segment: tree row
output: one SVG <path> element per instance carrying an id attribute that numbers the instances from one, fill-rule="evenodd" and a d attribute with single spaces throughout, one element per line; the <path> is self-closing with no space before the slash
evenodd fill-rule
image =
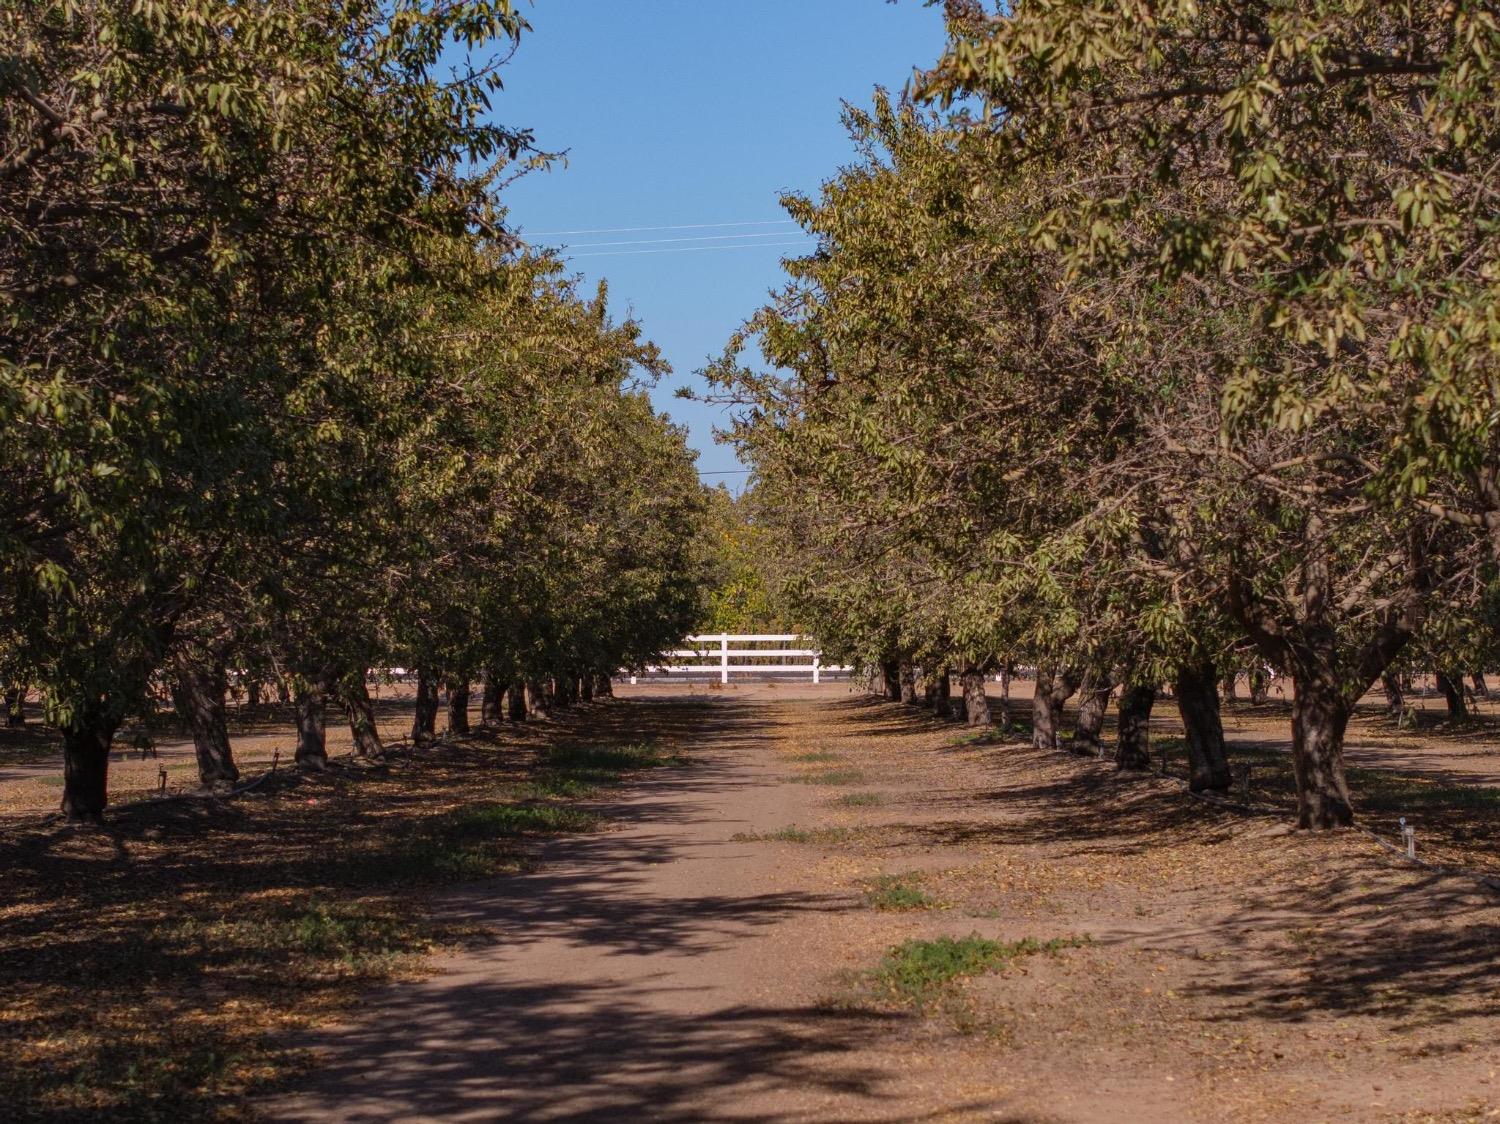
<path id="1" fill-rule="evenodd" d="M 567 694 L 676 642 L 697 616 L 702 555 L 694 529 L 704 501 L 682 433 L 651 409 L 645 388 L 665 366 L 634 325 L 610 320 L 604 292 L 581 294 L 552 258 L 530 252 L 507 232 L 497 193 L 508 178 L 542 162 L 526 133 L 494 124 L 489 100 L 526 24 L 505 0 L 367 0 L 139 3 L 21 0 L 0 12 L 0 188 L 0 670 L 9 685 L 36 689 L 65 746 L 64 812 L 95 819 L 105 808 L 110 747 L 123 725 L 169 694 L 192 728 L 205 783 L 236 779 L 223 710 L 229 676 L 287 683 L 296 700 L 299 762 L 321 764 L 328 707 L 348 715 L 358 753 L 380 754 L 366 686 L 368 668 L 403 664 L 420 670 L 418 736 L 431 731 L 438 682 L 511 691 L 517 713 L 544 705 L 544 682 Z"/>
<path id="2" fill-rule="evenodd" d="M 1063 702 L 1077 694 L 1086 742 L 1118 688 L 1121 765 L 1144 765 L 1143 735 L 1159 684 L 1171 684 L 1186 728 L 1194 788 L 1229 785 L 1215 686 L 1230 670 L 1283 672 L 1293 681 L 1292 751 L 1301 826 L 1327 829 L 1353 820 L 1342 742 L 1354 705 L 1374 683 L 1434 665 L 1452 677 L 1493 665 L 1500 552 L 1497 179 L 1500 27 L 1485 3 L 1379 5 L 1328 0 L 1135 5 L 1023 0 L 989 10 L 975 1 L 948 4 L 949 52 L 905 97 L 846 112 L 859 157 L 812 197 L 789 196 L 786 208 L 819 243 L 708 372 L 718 394 L 737 405 L 732 436 L 755 471 L 754 518 L 801 623 L 834 656 L 882 670 L 895 694 L 913 668 L 978 678 L 1007 665 L 1036 666 L 1035 743 L 1054 745 Z"/>

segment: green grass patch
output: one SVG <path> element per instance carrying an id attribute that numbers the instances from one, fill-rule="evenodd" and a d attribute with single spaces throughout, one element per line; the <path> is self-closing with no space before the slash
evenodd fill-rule
<path id="1" fill-rule="evenodd" d="M 1399 813 L 1409 810 L 1430 810 L 1448 808 L 1492 812 L 1500 811 L 1500 788 L 1472 785 L 1448 784 L 1366 768 L 1348 767 L 1348 777 L 1358 796 L 1359 803 L 1365 810 L 1378 809 Z"/>
<path id="2" fill-rule="evenodd" d="M 600 784 L 561 772 L 545 772 L 532 781 L 516 786 L 514 790 L 518 799 L 580 799 L 597 795 L 601 788 Z"/>
<path id="3" fill-rule="evenodd" d="M 565 744 L 554 747 L 545 755 L 544 763 L 547 768 L 565 773 L 583 775 L 606 774 L 617 778 L 620 774 L 684 763 L 681 757 L 667 753 L 652 742 L 629 744 L 601 745 Z"/>
<path id="4" fill-rule="evenodd" d="M 828 763 L 841 762 L 846 759 L 832 751 L 808 751 L 793 755 L 788 760 L 798 763 Z"/>
<path id="5" fill-rule="evenodd" d="M 935 908 L 939 903 L 920 888 L 921 874 L 916 871 L 902 874 L 879 876 L 867 885 L 864 896 L 865 904 L 870 908 L 881 911 L 898 912 Z"/>
<path id="6" fill-rule="evenodd" d="M 949 993 L 958 980 L 1000 970 L 1016 959 L 1045 952 L 1054 953 L 1081 943 L 1075 939 L 1055 939 L 1043 942 L 1030 937 L 1014 942 L 1000 942 L 973 934 L 963 938 L 941 938 L 934 940 L 909 940 L 891 948 L 872 975 L 872 982 L 877 993 L 885 999 L 924 1010 Z"/>
<path id="7" fill-rule="evenodd" d="M 803 774 L 789 778 L 795 783 L 823 785 L 847 785 L 860 783 L 864 781 L 865 775 L 860 769 L 847 769 L 827 770 Z"/>
<path id="8" fill-rule="evenodd" d="M 806 829 L 791 825 L 771 832 L 757 833 L 735 833 L 730 840 L 737 842 L 760 842 L 823 843 L 838 842 L 848 839 L 852 833 L 846 828 L 828 828 Z"/>
<path id="9" fill-rule="evenodd" d="M 167 935 L 166 945 L 179 955 L 195 953 L 209 959 L 223 955 L 225 949 L 269 963 L 296 963 L 306 971 L 319 961 L 318 972 L 335 965 L 343 974 L 363 976 L 381 974 L 397 957 L 412 950 L 416 932 L 415 923 L 398 915 L 390 906 L 357 901 L 334 902 L 315 899 L 252 909 L 237 915 L 213 920 L 188 919 Z"/>
<path id="10" fill-rule="evenodd" d="M 547 803 L 529 804 L 494 803 L 475 805 L 429 819 L 385 852 L 350 857 L 350 861 L 366 864 L 372 881 L 405 883 L 467 881 L 518 868 L 520 839 L 594 830 L 602 820 L 598 814 L 581 809 Z"/>
<path id="11" fill-rule="evenodd" d="M 888 802 L 885 794 L 877 792 L 859 792 L 842 794 L 830 802 L 833 806 L 846 808 L 873 807 L 882 806 Z"/>

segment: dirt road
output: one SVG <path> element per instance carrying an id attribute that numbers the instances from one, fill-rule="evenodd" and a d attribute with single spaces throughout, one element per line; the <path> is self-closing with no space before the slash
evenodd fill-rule
<path id="1" fill-rule="evenodd" d="M 430 979 L 377 992 L 351 1024 L 321 1031 L 309 1042 L 319 1059 L 303 1088 L 268 1105 L 273 1119 L 336 1121 L 495 1120 L 813 1121 L 1470 1120 L 1496 1115 L 1500 900 L 1470 883 L 1403 868 L 1351 833 L 1314 841 L 1187 803 L 1168 783 L 1018 746 L 963 746 L 959 729 L 863 699 L 795 698 L 785 690 L 635 701 L 642 731 L 694 756 L 690 766 L 640 782 L 606 807 L 618 829 L 552 843 L 535 872 L 468 887 L 445 902 L 454 916 L 484 924 L 494 940 L 444 960 Z M 893 944 L 971 935 L 1009 942 L 1028 937 L 1061 944 L 943 986 L 916 1005 L 881 987 L 875 971 Z"/>

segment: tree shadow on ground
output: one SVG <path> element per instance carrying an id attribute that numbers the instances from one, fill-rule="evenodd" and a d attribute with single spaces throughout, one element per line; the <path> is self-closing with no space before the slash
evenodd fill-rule
<path id="1" fill-rule="evenodd" d="M 875 1036 L 897 1032 L 906 1018 L 877 1012 L 778 1006 L 705 1008 L 694 993 L 666 997 L 653 979 L 559 987 L 458 979 L 448 984 L 395 991 L 380 999 L 381 1019 L 375 1027 L 337 1030 L 308 1092 L 270 1106 L 273 1115 L 291 1119 L 334 1117 L 349 1121 L 476 1118 L 515 1121 L 612 1121 L 646 1119 L 659 1122 L 817 1120 L 874 1120 L 916 1120 L 984 1112 L 986 1119 L 1024 1119 L 999 1115 L 995 1103 L 950 1105 L 928 1117 L 896 1110 L 890 1071 L 857 1062 L 850 1056 Z M 400 1024 L 408 1032 L 398 1048 L 382 1028 Z"/>
<path id="2" fill-rule="evenodd" d="M 18 1119 L 65 1118 L 96 1111 L 120 1120 L 214 1116 L 239 1060 L 260 1072 L 277 1069 L 276 1043 L 262 1036 L 287 1011 L 328 1008 L 392 972 L 404 954 L 431 946 L 494 939 L 461 913 L 424 919 L 418 907 L 430 891 L 454 883 L 454 871 L 426 865 L 427 856 L 444 854 L 445 830 L 479 805 L 535 807 L 540 813 L 500 839 L 482 840 L 476 861 L 495 871 L 532 869 L 555 833 L 545 812 L 564 807 L 572 818 L 631 814 L 625 791 L 671 794 L 681 790 L 682 746 L 700 755 L 691 767 L 699 792 L 739 783 L 718 758 L 734 759 L 775 726 L 769 712 L 731 701 L 605 701 L 560 712 L 554 722 L 513 725 L 428 749 L 399 746 L 379 768 L 340 766 L 323 773 L 281 772 L 236 800 L 160 801 L 110 809 L 104 829 L 62 826 L 50 815 L 8 816 L 0 845 L 0 942 L 8 951 L 0 998 L 10 1014 L 0 1031 L 0 1097 Z M 698 921 L 659 902 L 631 910 L 609 901 L 609 884 L 666 857 L 659 841 L 644 837 L 626 855 L 601 831 L 574 837 L 579 861 L 601 897 L 578 916 L 577 939 L 615 943 L 621 951 L 706 944 L 729 923 L 755 926 L 823 903 L 773 895 L 741 900 L 707 895 L 697 903 Z M 537 789 L 536 778 L 552 774 L 553 751 L 660 745 L 667 768 L 624 774 L 618 788 L 592 767 L 566 775 L 582 778 L 581 795 L 563 802 Z M 545 904 L 511 900 L 509 930 L 564 924 Z M 663 826 L 694 815 L 695 795 L 657 799 L 654 815 Z M 40 1043 L 54 1043 L 47 1066 L 21 1065 Z"/>
<path id="3" fill-rule="evenodd" d="M 1392 1029 L 1451 1027 L 1465 1019 L 1500 1016 L 1500 896 L 1472 878 L 1438 873 L 1404 864 L 1359 833 L 1299 834 L 1273 816 L 1252 818 L 1188 798 L 1183 789 L 1152 774 L 1125 772 L 1063 752 L 1009 745 L 984 759 L 988 783 L 966 793 L 947 790 L 903 802 L 903 812 L 917 815 L 880 825 L 892 850 L 952 847 L 986 851 L 1014 847 L 1034 862 L 1086 870 L 1100 863 L 1155 887 L 1151 896 L 1164 903 L 1181 893 L 1196 912 L 1190 922 L 1161 929 L 1161 921 L 1090 932 L 1098 943 L 1142 946 L 1145 931 L 1153 934 L 1147 944 L 1182 954 L 1181 994 L 1212 999 L 1215 1020 L 1265 1019 L 1296 1022 L 1355 1014 L 1388 1020 Z M 1380 785 L 1362 776 L 1365 811 L 1391 812 L 1426 792 L 1426 826 L 1494 823 L 1494 807 L 1471 789 L 1412 787 L 1408 778 L 1385 773 Z M 1236 750 L 1255 754 L 1265 770 L 1285 764 L 1285 746 L 1241 742 Z M 1200 962 L 1199 948 L 1229 953 Z"/>

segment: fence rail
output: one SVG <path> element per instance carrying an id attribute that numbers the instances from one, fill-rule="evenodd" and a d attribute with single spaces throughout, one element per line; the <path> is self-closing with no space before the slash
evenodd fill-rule
<path id="1" fill-rule="evenodd" d="M 667 677 L 716 676 L 723 685 L 736 675 L 741 678 L 764 676 L 777 677 L 810 675 L 812 683 L 817 684 L 830 675 L 840 675 L 851 671 L 847 666 L 823 664 L 818 648 L 788 646 L 795 642 L 809 639 L 795 634 L 707 634 L 685 637 L 686 646 L 667 653 L 674 663 L 645 668 L 645 675 Z M 639 674 L 630 674 L 630 682 L 638 682 Z M 773 647 L 748 647 L 755 644 L 777 645 Z"/>

